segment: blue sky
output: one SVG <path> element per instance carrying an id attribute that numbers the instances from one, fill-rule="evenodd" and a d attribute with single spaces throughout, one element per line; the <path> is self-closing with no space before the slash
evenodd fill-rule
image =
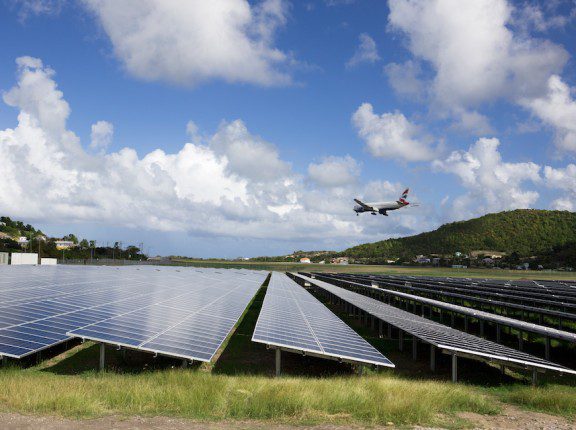
<path id="1" fill-rule="evenodd" d="M 73 3 L 41 0 L 11 1 L 0 3 L 0 89 L 4 98 L 0 106 L 0 177 L 0 213 L 38 225 L 54 236 L 71 232 L 100 242 L 144 243 L 149 253 L 227 257 L 282 254 L 298 249 L 342 249 L 351 245 L 430 230 L 446 222 L 514 208 L 574 209 L 576 204 L 576 120 L 574 47 L 576 7 L 573 1 L 535 2 L 479 1 L 464 5 L 456 0 L 412 1 L 340 0 L 292 1 L 287 0 L 187 2 L 85 0 Z M 395 199 L 406 186 L 420 206 L 393 213 L 388 217 L 354 216 L 352 198 Z"/>

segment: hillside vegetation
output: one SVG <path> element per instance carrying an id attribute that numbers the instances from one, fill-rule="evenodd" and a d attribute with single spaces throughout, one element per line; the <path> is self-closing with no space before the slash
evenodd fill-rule
<path id="1" fill-rule="evenodd" d="M 408 237 L 387 240 L 361 245 L 346 250 L 340 253 L 357 259 L 402 258 L 412 258 L 416 255 L 467 253 L 476 250 L 486 250 L 516 253 L 520 256 L 542 255 L 549 253 L 555 248 L 576 242 L 576 213 L 565 211 L 555 211 L 524 209 L 490 214 L 470 220 L 445 224 L 436 230 Z"/>

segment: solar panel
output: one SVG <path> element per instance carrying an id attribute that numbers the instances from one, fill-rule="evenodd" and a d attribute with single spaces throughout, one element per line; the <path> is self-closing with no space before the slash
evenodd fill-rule
<path id="1" fill-rule="evenodd" d="M 293 275 L 313 284 L 322 290 L 358 308 L 380 320 L 390 324 L 408 333 L 421 340 L 449 353 L 479 359 L 488 359 L 502 364 L 556 371 L 566 373 L 576 374 L 576 371 L 569 369 L 565 367 L 531 355 L 446 326 L 383 303 L 379 301 L 320 280 L 301 275 Z"/>
<path id="2" fill-rule="evenodd" d="M 367 282 L 376 282 L 391 286 L 409 285 L 414 288 L 423 288 L 433 292 L 451 292 L 466 295 L 471 298 L 478 297 L 505 301 L 509 303 L 509 307 L 513 308 L 520 304 L 528 304 L 534 308 L 549 309 L 557 309 L 566 313 L 573 313 L 565 318 L 575 318 L 576 308 L 576 299 L 574 293 L 570 287 L 560 287 L 560 289 L 552 289 L 532 283 L 528 286 L 515 284 L 511 281 L 499 283 L 495 280 L 484 281 L 480 280 L 462 279 L 456 280 L 445 278 L 437 278 L 393 275 L 370 275 L 372 276 L 347 274 L 341 276 Z"/>
<path id="3" fill-rule="evenodd" d="M 72 336 L 101 341 L 189 359 L 209 360 L 238 320 L 267 275 L 266 272 L 241 271 L 233 270 L 216 273 L 213 269 L 194 270 L 182 268 L 128 267 L 123 268 L 58 266 L 54 267 L 2 268 L 0 287 L 0 355 L 20 358 L 68 340 Z M 72 333 L 83 327 L 85 331 L 79 334 Z M 202 320 L 202 312 L 210 314 Z"/>
<path id="4" fill-rule="evenodd" d="M 392 363 L 371 345 L 348 326 L 313 296 L 284 274 L 273 272 L 256 326 L 253 334 L 252 341 L 288 350 L 308 353 L 319 356 L 335 358 L 355 363 L 363 363 L 389 367 L 395 367 Z"/>
<path id="5" fill-rule="evenodd" d="M 321 274 L 314 274 L 318 278 L 333 283 L 344 282 L 356 287 L 364 288 L 371 293 L 389 295 L 406 299 L 410 301 L 414 301 L 482 320 L 515 328 L 522 331 L 534 333 L 550 338 L 572 342 L 576 342 L 576 333 L 573 333 L 527 322 L 501 315 L 441 301 L 378 287 L 373 287 L 348 280 L 343 280 L 336 276 L 328 276 Z"/>

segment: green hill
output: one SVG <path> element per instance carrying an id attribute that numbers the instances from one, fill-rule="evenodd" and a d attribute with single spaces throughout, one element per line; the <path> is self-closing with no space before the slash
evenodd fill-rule
<path id="1" fill-rule="evenodd" d="M 485 250 L 517 253 L 520 257 L 550 253 L 556 247 L 576 242 L 576 213 L 565 211 L 556 211 L 524 209 L 491 214 L 469 220 L 445 224 L 436 230 L 408 237 L 387 240 L 356 246 L 343 251 L 341 255 L 349 256 L 360 262 L 377 262 L 387 258 L 399 258 L 410 259 L 417 255 L 444 254 L 453 254 L 457 252 L 468 253 L 474 250 Z"/>

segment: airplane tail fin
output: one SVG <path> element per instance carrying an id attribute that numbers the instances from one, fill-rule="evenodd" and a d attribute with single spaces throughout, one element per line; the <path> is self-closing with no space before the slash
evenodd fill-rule
<path id="1" fill-rule="evenodd" d="M 401 196 L 399 200 L 399 202 L 404 203 L 409 203 L 406 200 L 407 197 L 409 192 L 409 188 L 408 188 L 406 189 L 405 189 Z"/>

